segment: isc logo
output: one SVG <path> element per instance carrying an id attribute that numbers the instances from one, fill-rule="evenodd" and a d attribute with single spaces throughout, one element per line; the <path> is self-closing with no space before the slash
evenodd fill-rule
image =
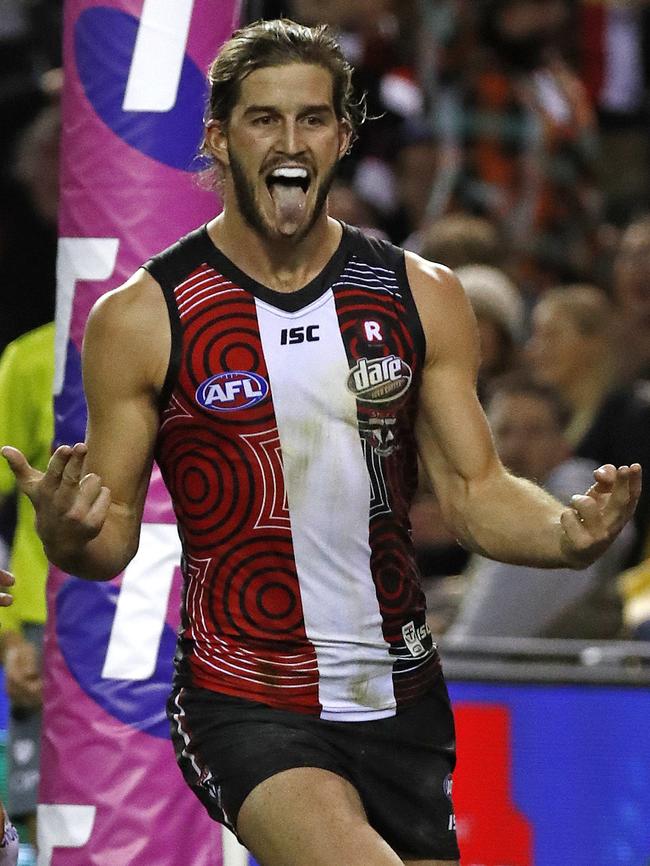
<path id="1" fill-rule="evenodd" d="M 412 375 L 410 367 L 400 358 L 394 355 L 390 355 L 385 357 L 373 359 L 361 358 L 351 370 L 347 382 L 347 387 L 358 399 L 368 402 L 385 402 L 396 398 L 406 391 L 410 384 Z"/>
<path id="2" fill-rule="evenodd" d="M 429 651 L 425 645 L 431 648 L 433 644 L 430 640 L 431 632 L 426 622 L 417 627 L 412 620 L 401 628 L 405 643 L 410 652 L 413 657 L 419 657 L 425 654 Z"/>
<path id="3" fill-rule="evenodd" d="M 196 395 L 197 402 L 205 408 L 214 411 L 232 411 L 244 409 L 257 404 L 266 397 L 270 386 L 262 376 L 248 371 L 230 371 L 213 376 L 206 380 L 197 388 Z"/>
<path id="4" fill-rule="evenodd" d="M 281 330 L 281 335 L 280 344 L 282 345 L 303 343 L 304 341 L 311 342 L 319 341 L 318 331 L 319 325 L 311 325 L 306 327 L 302 326 Z"/>

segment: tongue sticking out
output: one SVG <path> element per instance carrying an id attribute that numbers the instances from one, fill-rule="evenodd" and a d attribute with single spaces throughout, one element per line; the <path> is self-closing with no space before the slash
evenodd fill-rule
<path id="1" fill-rule="evenodd" d="M 290 226 L 295 228 L 300 221 L 305 207 L 306 199 L 305 193 L 299 185 L 278 183 L 277 182 L 271 185 L 270 191 L 272 199 L 274 203 L 277 221 L 280 227 L 290 228 Z"/>

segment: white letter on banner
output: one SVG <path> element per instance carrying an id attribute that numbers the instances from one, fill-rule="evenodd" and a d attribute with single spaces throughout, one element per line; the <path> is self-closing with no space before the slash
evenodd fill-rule
<path id="1" fill-rule="evenodd" d="M 144 680 L 151 677 L 155 669 L 175 569 L 179 564 L 181 553 L 181 544 L 175 524 L 143 524 L 138 552 L 124 572 L 122 583 L 102 674 L 103 678 L 126 680 Z"/>
<path id="2" fill-rule="evenodd" d="M 182 69 L 194 0 L 145 0 L 141 16 L 131 65 L 122 107 L 124 111 L 155 112 L 167 112 L 175 105 Z"/>
<path id="3" fill-rule="evenodd" d="M 95 819 L 96 811 L 96 806 L 39 804 L 37 808 L 37 821 L 38 853 L 37 866 L 50 866 L 52 859 L 52 853 L 55 848 L 81 848 L 86 845 L 90 838 Z"/>
<path id="4" fill-rule="evenodd" d="M 72 315 L 75 287 L 77 280 L 91 280 L 98 281 L 108 279 L 114 271 L 119 247 L 119 240 L 115 238 L 87 238 L 63 237 L 58 240 L 57 263 L 57 287 L 54 394 L 59 396 L 63 386 L 68 342 Z"/>

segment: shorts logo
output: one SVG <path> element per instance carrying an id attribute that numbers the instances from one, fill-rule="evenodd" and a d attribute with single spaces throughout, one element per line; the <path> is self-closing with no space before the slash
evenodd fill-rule
<path id="1" fill-rule="evenodd" d="M 429 649 L 432 647 L 431 634 L 430 628 L 426 622 L 419 626 L 415 626 L 415 622 L 411 621 L 402 627 L 402 632 L 405 643 L 409 651 L 413 657 L 420 657 L 426 654 L 429 650 L 424 646 L 424 640 L 429 644 Z"/>
<path id="2" fill-rule="evenodd" d="M 453 780 L 451 774 L 447 774 L 443 781 L 443 791 L 446 797 L 451 800 L 452 796 Z"/>
<path id="3" fill-rule="evenodd" d="M 212 376 L 206 380 L 197 388 L 195 396 L 198 403 L 205 408 L 213 411 L 224 412 L 246 409 L 257 404 L 265 398 L 269 390 L 268 382 L 258 374 L 247 371 L 229 371 Z"/>
<path id="4" fill-rule="evenodd" d="M 347 380 L 347 389 L 361 401 L 375 403 L 387 402 L 401 396 L 409 387 L 412 376 L 412 372 L 409 366 L 400 358 L 394 355 L 390 355 L 385 357 L 373 359 L 361 358 L 351 370 Z"/>

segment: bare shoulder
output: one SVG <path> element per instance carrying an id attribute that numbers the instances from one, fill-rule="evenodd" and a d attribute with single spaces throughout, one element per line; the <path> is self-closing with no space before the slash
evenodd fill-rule
<path id="1" fill-rule="evenodd" d="M 465 292 L 459 280 L 452 270 L 441 264 L 429 261 L 411 252 L 405 252 L 405 258 L 407 275 L 413 296 L 423 327 L 427 343 L 427 358 L 429 362 L 443 354 L 454 351 L 472 355 L 478 352 L 478 336 L 475 316 Z"/>
<path id="2" fill-rule="evenodd" d="M 84 356 L 92 364 L 98 365 L 102 357 L 110 357 L 112 366 L 116 369 L 129 367 L 132 375 L 138 370 L 156 391 L 163 385 L 170 353 L 171 337 L 169 320 L 165 301 L 159 284 L 147 271 L 141 268 L 121 286 L 101 296 L 92 308 L 87 322 L 84 340 Z"/>
<path id="3" fill-rule="evenodd" d="M 165 303 L 159 284 L 145 269 L 141 268 L 123 284 L 117 288 L 102 295 L 95 303 L 91 311 L 88 322 L 95 328 L 123 329 L 156 327 L 157 319 L 164 321 Z"/>

